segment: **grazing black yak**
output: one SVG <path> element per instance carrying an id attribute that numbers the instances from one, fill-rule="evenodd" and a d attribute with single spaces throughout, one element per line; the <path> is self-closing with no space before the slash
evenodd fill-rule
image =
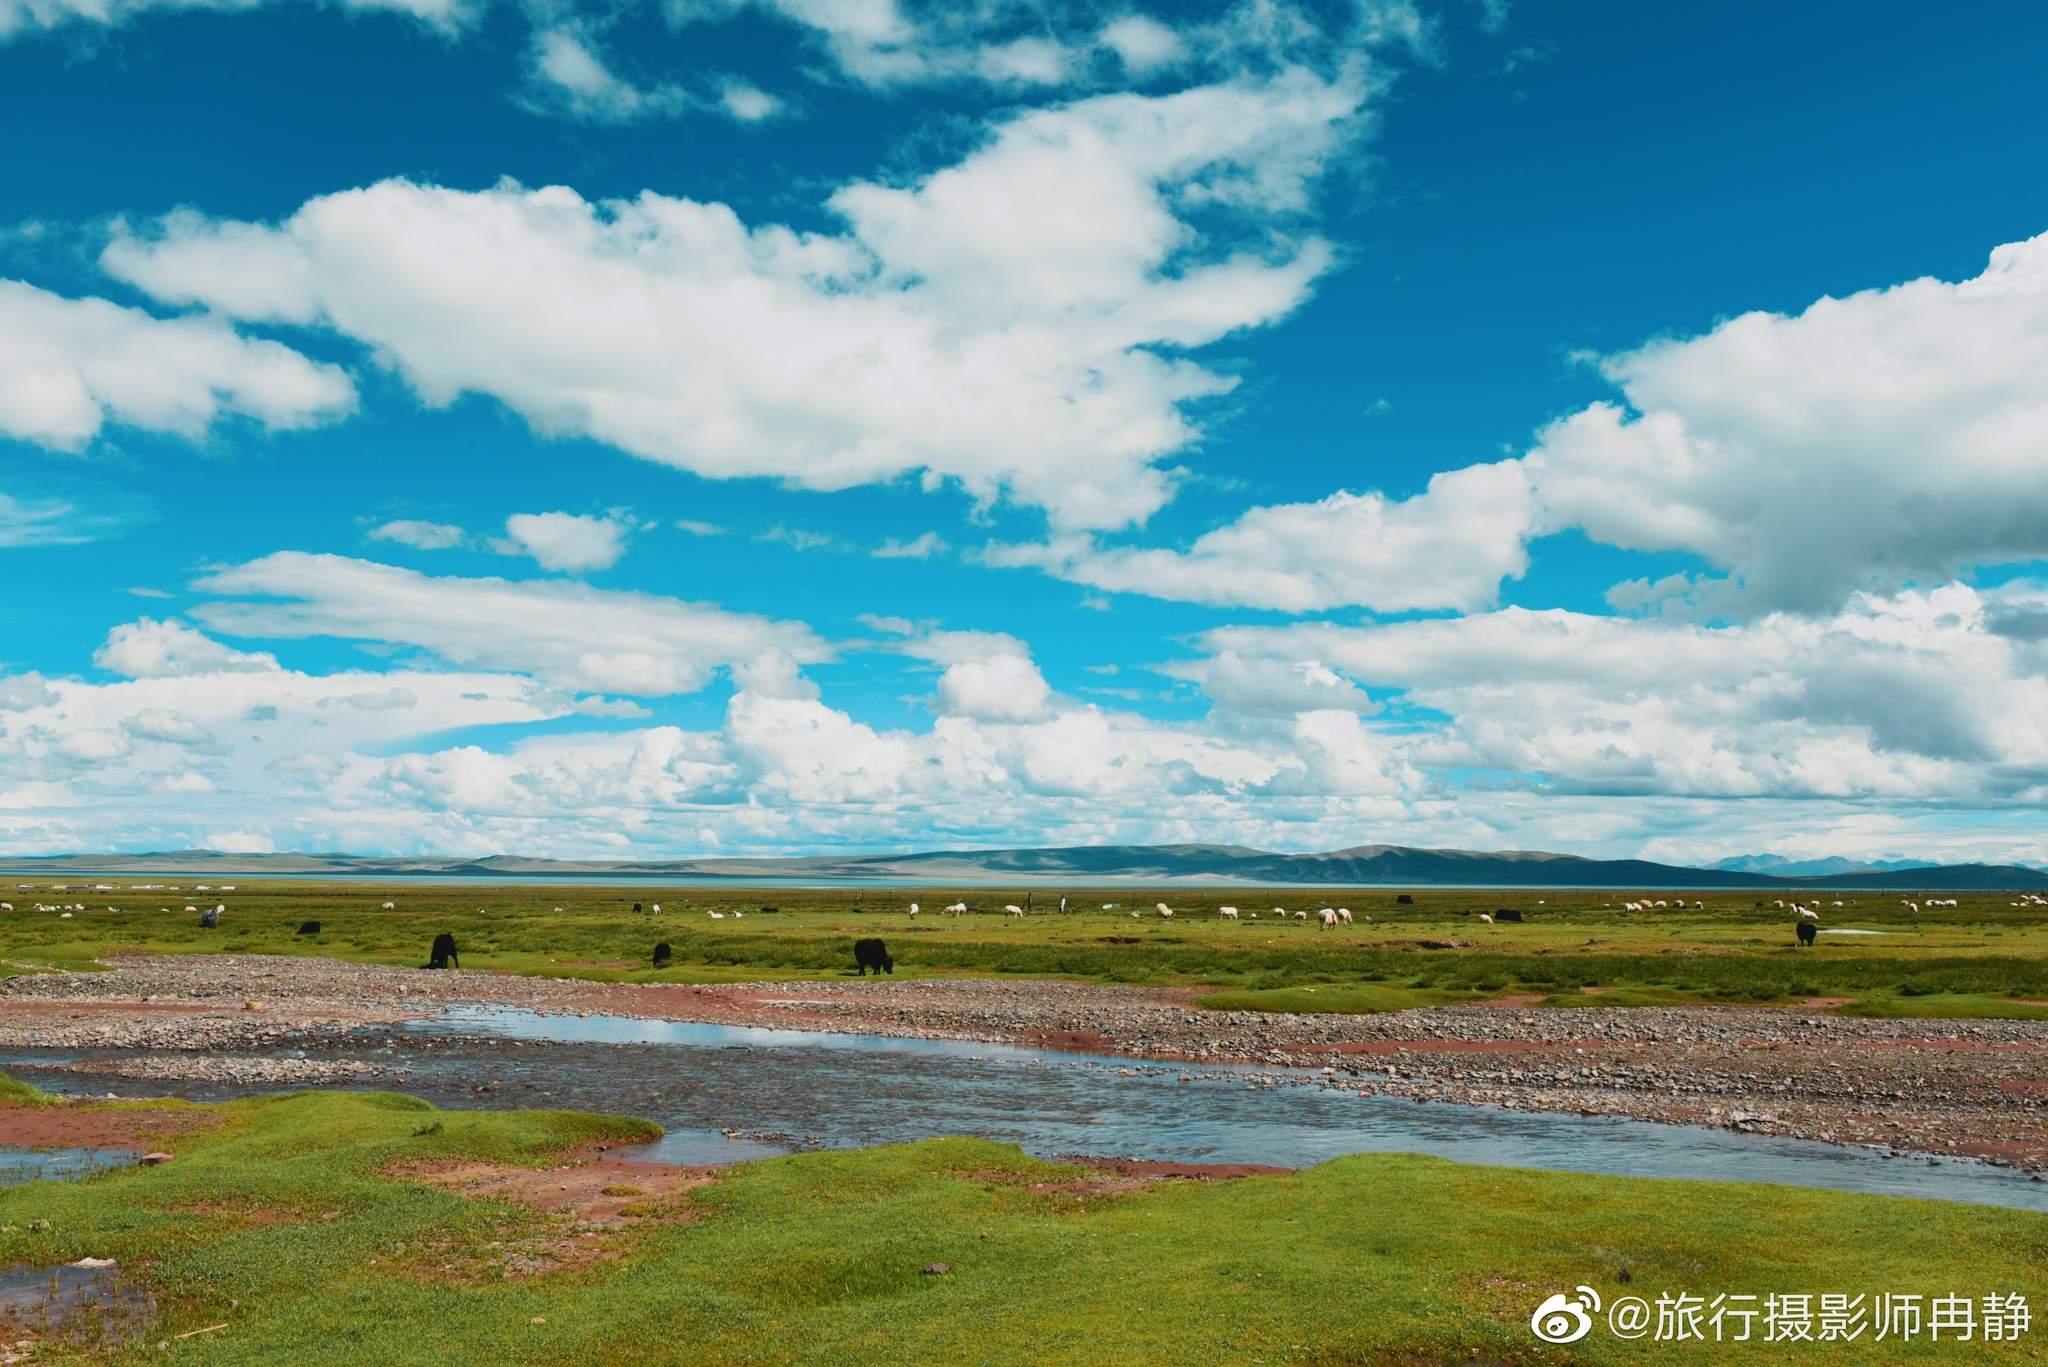
<path id="1" fill-rule="evenodd" d="M 216 908 L 204 910 L 201 914 L 201 922 L 202 928 L 214 929 L 219 927 L 220 911 Z"/>
<path id="2" fill-rule="evenodd" d="M 321 923 L 316 920 L 310 920 L 302 923 L 296 933 L 301 936 L 312 935 L 317 935 L 321 933 Z"/>
<path id="3" fill-rule="evenodd" d="M 452 934 L 443 932 L 437 935 L 432 944 L 428 968 L 433 969 L 459 968 L 459 957 L 455 940 Z"/>
<path id="4" fill-rule="evenodd" d="M 667 942 L 662 942 L 655 946 L 652 957 L 652 965 L 657 968 L 667 966 L 672 960 L 672 952 L 671 945 Z"/>
<path id="5" fill-rule="evenodd" d="M 893 974 L 893 959 L 889 956 L 882 939 L 858 939 L 853 946 L 860 975 L 865 976 L 871 967 L 878 976 L 885 971 Z"/>
<path id="6" fill-rule="evenodd" d="M 1815 943 L 1817 932 L 1817 926 L 1811 921 L 1801 920 L 1796 927 L 1796 931 L 1799 943 L 1804 946 L 1811 946 Z"/>
<path id="7" fill-rule="evenodd" d="M 1406 894 L 1399 894 L 1396 899 L 1397 905 L 1413 905 L 1413 899 L 1412 895 Z"/>
<path id="8" fill-rule="evenodd" d="M 1518 909 L 1501 908 L 1496 910 L 1494 914 L 1497 922 L 1506 922 L 1519 923 L 1523 921 L 1523 913 Z"/>

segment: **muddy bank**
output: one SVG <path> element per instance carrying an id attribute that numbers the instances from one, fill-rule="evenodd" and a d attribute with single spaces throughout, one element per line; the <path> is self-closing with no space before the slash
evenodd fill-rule
<path id="1" fill-rule="evenodd" d="M 221 1118 L 203 1109 L 179 1107 L 140 1109 L 105 1109 L 78 1104 L 28 1105 L 0 1103 L 0 1145 L 12 1148 L 150 1150 L 174 1147 L 177 1141 L 214 1128 Z"/>

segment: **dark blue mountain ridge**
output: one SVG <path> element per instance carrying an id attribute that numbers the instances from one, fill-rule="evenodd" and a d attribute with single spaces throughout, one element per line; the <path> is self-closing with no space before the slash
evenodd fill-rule
<path id="1" fill-rule="evenodd" d="M 1322 853 L 1288 854 L 1217 844 L 1123 845 L 669 860 L 559 860 L 522 857 L 362 856 L 339 853 L 230 854 L 203 850 L 0 859 L 0 874 L 18 876 L 291 874 L 348 877 L 572 877 L 582 882 L 614 876 L 790 882 L 817 880 L 943 884 L 950 881 L 1091 882 L 1417 887 L 1426 886 L 1561 888 L 1836 888 L 1958 890 L 2048 889 L 2048 871 L 2016 865 L 1855 866 L 1806 873 L 1803 863 L 1760 869 L 1683 867 L 1642 860 L 1603 860 L 1539 851 L 1472 851 L 1370 844 Z"/>

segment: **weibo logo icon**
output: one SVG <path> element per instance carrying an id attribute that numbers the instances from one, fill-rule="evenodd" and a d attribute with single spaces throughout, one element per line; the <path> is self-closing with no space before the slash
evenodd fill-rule
<path id="1" fill-rule="evenodd" d="M 1555 1293 L 1539 1305 L 1531 1316 L 1531 1329 L 1538 1338 L 1549 1344 L 1570 1344 L 1586 1336 L 1592 1328 L 1591 1313 L 1599 1313 L 1602 1303 L 1597 1292 L 1589 1286 L 1581 1285 L 1574 1289 L 1583 1294 L 1584 1299 L 1568 1299 L 1564 1293 Z M 1587 1304 L 1590 1300 L 1590 1314 Z"/>

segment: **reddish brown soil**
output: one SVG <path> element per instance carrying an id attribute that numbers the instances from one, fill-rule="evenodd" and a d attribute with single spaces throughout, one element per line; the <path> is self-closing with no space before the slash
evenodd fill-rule
<path id="1" fill-rule="evenodd" d="M 170 1109 L 116 1109 L 77 1104 L 38 1106 L 0 1103 L 0 1145 L 29 1148 L 73 1148 L 147 1150 L 173 1145 L 175 1139 L 208 1129 L 219 1123 L 219 1117 L 202 1110 Z"/>
<path id="2" fill-rule="evenodd" d="M 718 1168 L 686 1167 L 617 1156 L 615 1151 L 591 1148 L 570 1155 L 561 1164 L 540 1170 L 461 1159 L 451 1159 L 404 1167 L 400 1175 L 478 1200 L 513 1201 L 551 1211 L 569 1207 L 579 1221 L 607 1223 L 639 1216 L 628 1209 L 717 1181 Z M 637 1192 L 606 1194 L 605 1187 L 636 1187 Z"/>
<path id="3" fill-rule="evenodd" d="M 1113 1173 L 1121 1176 L 1157 1179 L 1226 1180 L 1256 1176 L 1285 1174 L 1295 1170 L 1287 1168 L 1256 1164 L 1211 1164 L 1138 1161 L 1109 1158 L 1080 1157 L 1071 1161 L 1094 1170 Z"/>

